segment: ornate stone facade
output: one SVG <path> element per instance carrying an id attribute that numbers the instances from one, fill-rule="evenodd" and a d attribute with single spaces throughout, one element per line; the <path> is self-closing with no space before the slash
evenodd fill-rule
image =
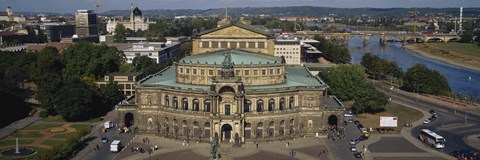
<path id="1" fill-rule="evenodd" d="M 250 142 L 260 140 L 273 140 L 314 134 L 323 131 L 328 125 L 343 125 L 337 121 L 343 119 L 344 108 L 340 103 L 326 93 L 328 86 L 319 78 L 311 75 L 306 68 L 287 66 L 282 58 L 271 55 L 241 50 L 224 49 L 205 53 L 197 53 L 180 60 L 173 65 L 140 81 L 136 88 L 136 97 L 127 104 L 122 104 L 117 107 L 122 125 L 138 127 L 140 132 L 155 133 L 161 136 L 181 138 L 187 138 L 193 140 L 210 140 L 216 136 L 222 141 L 228 141 L 233 143 L 235 139 L 245 142 Z"/>

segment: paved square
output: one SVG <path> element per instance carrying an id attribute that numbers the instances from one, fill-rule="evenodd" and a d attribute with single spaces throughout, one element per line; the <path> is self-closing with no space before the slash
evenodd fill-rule
<path id="1" fill-rule="evenodd" d="M 426 152 L 418 148 L 402 137 L 382 137 L 379 141 L 372 144 L 368 146 L 369 150 L 372 152 L 376 153 L 380 152 L 397 153 L 402 153 L 421 152 Z"/>

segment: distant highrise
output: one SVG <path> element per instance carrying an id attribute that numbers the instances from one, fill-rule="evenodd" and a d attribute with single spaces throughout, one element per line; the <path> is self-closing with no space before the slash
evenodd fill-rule
<path id="1" fill-rule="evenodd" d="M 459 30 L 461 33 L 463 29 L 462 26 L 463 21 L 462 23 L 463 19 L 463 7 L 460 7 L 460 17 L 459 26 Z"/>
<path id="2" fill-rule="evenodd" d="M 92 10 L 79 10 L 75 13 L 76 31 L 76 35 L 79 37 L 91 36 L 95 36 L 98 35 L 98 31 L 97 16 Z"/>

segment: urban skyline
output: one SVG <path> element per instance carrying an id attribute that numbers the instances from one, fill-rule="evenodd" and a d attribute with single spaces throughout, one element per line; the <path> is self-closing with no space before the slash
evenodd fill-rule
<path id="1" fill-rule="evenodd" d="M 225 0 L 134 0 L 82 0 L 78 1 L 74 0 L 47 0 L 50 2 L 46 3 L 41 0 L 0 0 L 0 8 L 5 8 L 10 5 L 17 12 L 41 12 L 64 13 L 73 13 L 79 9 L 85 9 L 94 10 L 96 3 L 100 4 L 99 12 L 104 12 L 110 10 L 122 10 L 129 9 L 132 2 L 133 3 L 144 10 L 153 9 L 200 9 L 225 8 Z M 403 8 L 422 7 L 441 8 L 474 7 L 480 7 L 480 1 L 462 0 L 424 0 L 420 1 L 408 0 L 351 0 L 241 0 L 233 1 L 232 0 L 228 1 L 228 7 L 272 7 L 295 6 L 318 6 L 323 7 L 346 8 Z M 51 7 L 53 3 L 57 7 Z"/>

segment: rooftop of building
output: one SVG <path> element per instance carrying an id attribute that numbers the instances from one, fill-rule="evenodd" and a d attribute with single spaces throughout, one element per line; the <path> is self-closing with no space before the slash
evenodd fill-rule
<path id="1" fill-rule="evenodd" d="M 271 33 L 256 27 L 250 26 L 252 25 L 247 25 L 242 23 L 234 22 L 230 22 L 232 23 L 215 28 L 199 33 L 197 36 L 199 36 L 214 32 L 219 30 L 233 26 L 239 27 L 256 33 L 264 35 L 270 38 L 273 38 L 273 34 L 271 34 Z"/>
<path id="2" fill-rule="evenodd" d="M 46 48 L 47 47 L 53 47 L 60 51 L 72 45 L 72 43 L 68 43 L 54 42 L 48 42 L 50 43 L 36 44 L 30 44 L 28 45 L 26 50 L 29 51 L 40 51 Z"/>
<path id="3" fill-rule="evenodd" d="M 108 74 L 108 76 L 139 76 L 143 74 L 143 72 L 115 72 Z"/>
<path id="4" fill-rule="evenodd" d="M 283 63 L 282 58 L 264 54 L 258 53 L 254 53 L 246 51 L 229 49 L 227 50 L 215 51 L 215 52 L 199 54 L 185 57 L 178 62 L 182 63 L 205 64 L 220 64 L 224 61 L 225 57 L 226 54 L 230 54 L 231 58 L 231 62 L 232 61 L 234 65 L 249 64 L 278 64 Z"/>
<path id="5" fill-rule="evenodd" d="M 304 87 L 309 88 L 322 87 L 326 87 L 326 85 L 319 77 L 313 76 L 308 72 L 306 68 L 302 67 L 286 67 L 286 82 L 282 84 L 271 85 L 257 86 L 246 86 L 245 89 L 248 90 L 261 90 L 266 91 L 271 89 L 275 89 L 295 87 Z M 172 66 L 167 68 L 162 71 L 155 74 L 147 77 L 140 81 L 140 86 L 148 87 L 151 86 L 163 86 L 167 87 L 183 89 L 188 90 L 186 89 L 201 90 L 208 90 L 210 86 L 206 85 L 198 85 L 178 83 L 176 81 L 176 66 Z"/>
<path id="6" fill-rule="evenodd" d="M 140 42 L 136 43 L 131 43 L 128 48 L 121 50 L 125 52 L 140 51 L 161 51 L 172 46 L 179 44 L 180 43 L 174 42 L 169 43 L 161 42 Z"/>

